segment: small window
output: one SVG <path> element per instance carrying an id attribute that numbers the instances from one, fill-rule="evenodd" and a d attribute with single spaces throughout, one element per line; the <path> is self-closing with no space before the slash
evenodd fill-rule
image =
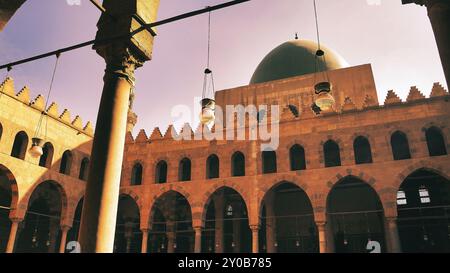
<path id="1" fill-rule="evenodd" d="M 271 150 L 267 150 L 269 151 L 263 151 L 262 154 L 262 161 L 263 173 L 265 174 L 272 173 L 276 173 L 277 171 L 277 161 L 276 152 Z"/>
<path id="2" fill-rule="evenodd" d="M 156 178 L 155 176 L 156 183 L 160 184 L 168 182 L 167 181 L 167 165 L 166 161 L 162 160 L 163 161 L 159 161 L 156 166 L 156 174 L 155 172 Z"/>
<path id="3" fill-rule="evenodd" d="M 227 211 L 226 212 L 227 216 L 231 217 L 232 215 L 233 217 L 233 209 L 232 205 L 228 205 L 227 207 Z"/>
<path id="4" fill-rule="evenodd" d="M 397 204 L 400 205 L 406 205 L 407 203 L 406 195 L 404 191 L 403 190 L 399 190 L 397 193 Z"/>
<path id="5" fill-rule="evenodd" d="M 11 153 L 11 156 L 20 159 L 25 159 L 26 152 L 28 143 L 28 135 L 23 131 L 20 132 L 16 134 Z"/>
<path id="6" fill-rule="evenodd" d="M 190 159 L 186 158 L 184 158 L 180 161 L 179 166 L 179 181 L 190 181 L 191 179 L 191 163 Z"/>
<path id="7" fill-rule="evenodd" d="M 323 146 L 324 154 L 325 167 L 330 167 L 341 166 L 340 150 L 339 146 L 336 142 L 332 140 L 328 140 Z"/>
<path id="8" fill-rule="evenodd" d="M 404 133 L 400 131 L 397 131 L 391 135 L 391 146 L 394 160 L 402 160 L 409 159 L 412 157 L 411 156 L 408 139 L 405 133 Z"/>
<path id="9" fill-rule="evenodd" d="M 141 164 L 140 163 L 136 163 L 133 167 L 132 171 L 131 180 L 131 185 L 140 185 L 142 184 L 142 180 L 143 168 Z"/>
<path id="10" fill-rule="evenodd" d="M 423 186 L 419 189 L 419 194 L 420 200 L 422 204 L 430 203 L 431 201 L 429 194 L 429 192 L 427 188 Z"/>
<path id="11" fill-rule="evenodd" d="M 79 178 L 81 180 L 87 181 L 88 177 L 89 165 L 89 160 L 88 158 L 84 158 L 81 163 L 80 167 Z"/>
<path id="12" fill-rule="evenodd" d="M 232 157 L 232 165 L 231 163 L 232 171 L 232 176 L 245 176 L 245 157 L 243 153 L 239 152 L 235 152 Z"/>
<path id="13" fill-rule="evenodd" d="M 218 159 L 217 155 L 213 154 L 208 157 L 206 164 L 206 178 L 208 179 L 212 179 L 219 178 L 219 157 Z"/>
<path id="14" fill-rule="evenodd" d="M 71 151 L 67 150 L 63 153 L 63 154 L 60 165 L 60 173 L 67 175 L 70 175 L 71 170 L 72 158 L 73 158 L 72 155 Z"/>

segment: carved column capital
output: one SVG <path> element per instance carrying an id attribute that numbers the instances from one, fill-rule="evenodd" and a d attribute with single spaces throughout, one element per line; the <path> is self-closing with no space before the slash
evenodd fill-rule
<path id="1" fill-rule="evenodd" d="M 135 53 L 128 47 L 122 43 L 114 43 L 109 45 L 101 46 L 96 46 L 97 53 L 105 59 L 106 64 L 105 77 L 105 81 L 112 77 L 120 77 L 126 79 L 133 87 L 135 83 L 135 70 L 143 65 L 146 60 Z"/>

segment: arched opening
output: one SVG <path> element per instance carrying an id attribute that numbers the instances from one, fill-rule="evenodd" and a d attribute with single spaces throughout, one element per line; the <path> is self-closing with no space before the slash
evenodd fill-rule
<path id="1" fill-rule="evenodd" d="M 398 227 L 401 244 L 403 252 L 423 253 L 426 252 L 450 252 L 450 181 L 434 172 L 422 169 L 414 172 L 405 179 L 401 185 L 397 194 Z"/>
<path id="2" fill-rule="evenodd" d="M 277 159 L 276 152 L 272 150 L 267 150 L 262 152 L 262 161 L 263 173 L 265 174 L 272 173 L 276 173 L 277 171 Z"/>
<path id="3" fill-rule="evenodd" d="M 399 160 L 410 159 L 411 157 L 410 149 L 408 139 L 405 133 L 404 133 L 400 131 L 397 131 L 392 134 L 391 139 L 391 146 L 394 160 Z"/>
<path id="4" fill-rule="evenodd" d="M 206 165 L 206 178 L 209 179 L 219 178 L 219 159 L 217 155 L 213 154 L 207 158 Z"/>
<path id="5" fill-rule="evenodd" d="M 3 129 L 2 125 L 0 122 L 0 141 L 2 137 Z"/>
<path id="6" fill-rule="evenodd" d="M 67 242 L 76 241 L 78 241 L 79 232 L 80 228 L 83 205 L 84 199 L 83 197 L 78 203 L 75 211 L 74 216 L 72 227 L 68 232 L 67 237 Z"/>
<path id="7" fill-rule="evenodd" d="M 127 195 L 121 195 L 119 199 L 119 203 L 116 224 L 116 228 L 114 246 L 114 253 L 141 253 L 141 246 L 142 234 L 140 228 L 140 215 L 139 208 L 134 199 Z"/>
<path id="8" fill-rule="evenodd" d="M 337 253 L 368 253 L 367 247 L 368 241 L 376 241 L 380 243 L 382 252 L 386 251 L 384 231 L 384 213 L 381 201 L 373 188 L 356 177 L 349 176 L 344 178 L 333 187 L 327 198 L 327 221 L 331 224 L 332 238 L 334 242 L 334 251 Z"/>
<path id="9" fill-rule="evenodd" d="M 330 167 L 341 166 L 341 163 L 340 150 L 339 146 L 336 142 L 332 140 L 328 140 L 323 146 L 324 157 L 325 167 Z"/>
<path id="10" fill-rule="evenodd" d="M 20 159 L 24 159 L 26 154 L 28 143 L 28 135 L 23 131 L 20 132 L 16 134 L 11 153 L 11 156 Z"/>
<path id="11" fill-rule="evenodd" d="M 191 206 L 185 197 L 179 193 L 174 191 L 169 191 L 156 200 L 152 208 L 151 229 L 149 233 L 149 242 L 148 244 L 150 253 L 192 253 L 194 250 L 194 232 L 192 228 L 192 223 Z"/>
<path id="12" fill-rule="evenodd" d="M 73 157 L 72 152 L 68 150 L 67 150 L 63 153 L 62 158 L 60 164 L 60 173 L 67 175 L 70 175 L 71 168 Z"/>
<path id="13" fill-rule="evenodd" d="M 371 163 L 373 162 L 372 157 L 371 146 L 367 138 L 362 136 L 358 136 L 354 141 L 353 145 L 354 151 L 355 160 L 355 164 L 362 164 Z"/>
<path id="14" fill-rule="evenodd" d="M 288 182 L 282 182 L 267 192 L 264 198 L 261 213 L 261 228 L 259 232 L 260 243 L 259 245 L 261 253 L 310 253 L 319 252 L 318 235 L 316 225 L 314 219 L 313 209 L 310 200 L 305 192 L 297 186 Z"/>
<path id="15" fill-rule="evenodd" d="M 47 168 L 50 168 L 52 164 L 53 159 L 54 149 L 53 145 L 49 142 L 48 142 L 44 144 L 43 149 L 43 153 L 40 157 L 39 164 L 39 166 Z"/>
<path id="16" fill-rule="evenodd" d="M 82 180 L 87 181 L 88 177 L 89 165 L 90 162 L 89 158 L 85 157 L 81 162 L 79 175 L 79 179 Z"/>
<path id="17" fill-rule="evenodd" d="M 431 127 L 426 130 L 426 138 L 429 154 L 431 156 L 436 156 L 447 155 L 447 153 L 446 144 L 441 130 L 435 127 Z"/>
<path id="18" fill-rule="evenodd" d="M 297 144 L 296 144 L 291 147 L 289 151 L 290 163 L 290 167 L 291 171 L 301 170 L 305 170 L 306 166 L 305 151 L 303 147 Z"/>
<path id="19" fill-rule="evenodd" d="M 142 184 L 142 180 L 143 170 L 142 164 L 138 163 L 135 163 L 132 169 L 130 185 L 134 186 L 136 185 L 140 185 Z"/>
<path id="20" fill-rule="evenodd" d="M 179 166 L 179 181 L 190 181 L 191 179 L 191 163 L 190 159 L 186 158 L 184 158 L 180 161 Z"/>
<path id="21" fill-rule="evenodd" d="M 65 204 L 65 195 L 62 195 L 62 189 L 55 181 L 47 181 L 38 185 L 32 194 L 29 200 L 28 207 L 25 218 L 23 222 L 23 230 L 20 232 L 17 243 L 17 252 L 32 253 L 54 253 L 59 250 L 60 236 L 60 221 L 63 204 L 63 201 Z"/>
<path id="22" fill-rule="evenodd" d="M 231 160 L 232 176 L 245 176 L 245 157 L 243 153 L 238 151 L 239 152 L 236 152 L 232 155 Z"/>
<path id="23" fill-rule="evenodd" d="M 205 224 L 202 234 L 202 252 L 211 253 L 250 253 L 252 248 L 252 240 L 251 231 L 249 227 L 248 214 L 247 207 L 241 195 L 233 189 L 224 186 L 213 193 L 206 205 Z"/>
<path id="24" fill-rule="evenodd" d="M 162 160 L 157 163 L 155 173 L 155 182 L 159 184 L 166 183 L 167 181 L 167 174 L 168 168 L 167 170 L 167 165 L 166 161 Z"/>
<path id="25" fill-rule="evenodd" d="M 14 192 L 13 187 L 16 188 L 16 182 L 13 176 L 10 171 L 6 168 L 0 164 L 0 253 L 5 253 L 10 233 L 11 223 L 9 216 L 12 207 L 16 205 L 12 203 L 13 201 L 13 194 L 17 195 L 17 192 Z"/>

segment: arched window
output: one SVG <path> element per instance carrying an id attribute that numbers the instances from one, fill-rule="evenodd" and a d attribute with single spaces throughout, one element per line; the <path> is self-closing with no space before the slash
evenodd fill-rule
<path id="1" fill-rule="evenodd" d="M 89 168 L 89 158 L 85 157 L 82 161 L 80 167 L 79 179 L 82 180 L 87 181 Z"/>
<path id="2" fill-rule="evenodd" d="M 142 184 L 142 180 L 143 168 L 141 164 L 140 163 L 136 163 L 133 167 L 132 169 L 131 178 L 131 184 L 132 186 L 136 185 L 140 185 Z"/>
<path id="3" fill-rule="evenodd" d="M 167 165 L 166 161 L 162 160 L 157 163 L 155 173 L 155 182 L 158 183 L 166 183 L 167 181 Z"/>
<path id="4" fill-rule="evenodd" d="M 20 132 L 16 134 L 14 142 L 11 153 L 11 156 L 16 158 L 23 159 L 25 158 L 27 148 L 28 144 L 28 138 L 27 134 L 23 131 Z"/>
<path id="5" fill-rule="evenodd" d="M 408 140 L 406 134 L 400 131 L 397 131 L 391 135 L 391 144 L 393 156 L 394 160 L 399 160 L 410 159 L 411 155 Z"/>
<path id="6" fill-rule="evenodd" d="M 43 153 L 40 158 L 39 162 L 39 166 L 47 168 L 50 168 L 52 163 L 54 150 L 53 145 L 49 142 L 48 142 L 44 144 L 43 149 Z"/>
<path id="7" fill-rule="evenodd" d="M 61 160 L 60 169 L 60 173 L 68 175 L 70 175 L 70 172 L 72 163 L 72 159 L 73 157 L 71 151 L 67 150 L 63 153 L 63 155 Z"/>
<path id="8" fill-rule="evenodd" d="M 219 158 L 214 153 L 207 158 L 206 165 L 206 178 L 209 179 L 219 178 Z"/>
<path id="9" fill-rule="evenodd" d="M 291 147 L 289 152 L 290 160 L 290 168 L 292 171 L 299 170 L 305 170 L 306 168 L 305 152 L 303 147 L 297 144 L 296 144 Z"/>
<path id="10" fill-rule="evenodd" d="M 430 157 L 431 156 L 436 156 L 447 155 L 447 153 L 445 141 L 443 136 L 441 130 L 435 127 L 430 127 L 430 128 L 426 130 L 426 139 Z"/>
<path id="11" fill-rule="evenodd" d="M 372 158 L 371 147 L 369 142 L 367 138 L 362 136 L 358 136 L 354 141 L 353 146 L 354 149 L 355 163 L 358 164 L 372 163 Z"/>
<path id="12" fill-rule="evenodd" d="M 180 161 L 179 166 L 179 181 L 190 181 L 191 179 L 191 163 L 190 159 L 186 158 L 184 158 Z"/>
<path id="13" fill-rule="evenodd" d="M 2 137 L 3 128 L 1 122 L 0 124 L 0 141 Z"/>
<path id="14" fill-rule="evenodd" d="M 264 174 L 271 173 L 276 173 L 277 171 L 277 163 L 276 152 L 272 150 L 267 150 L 262 152 L 262 160 L 263 172 Z"/>
<path id="15" fill-rule="evenodd" d="M 329 140 L 323 145 L 324 155 L 325 167 L 330 167 L 341 166 L 341 162 L 339 145 L 334 141 L 333 140 Z"/>
<path id="16" fill-rule="evenodd" d="M 233 176 L 245 176 L 245 158 L 244 154 L 238 151 L 233 154 L 231 159 L 232 175 Z"/>

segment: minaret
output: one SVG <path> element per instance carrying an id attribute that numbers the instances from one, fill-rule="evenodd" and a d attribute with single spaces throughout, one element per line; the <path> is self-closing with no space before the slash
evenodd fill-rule
<path id="1" fill-rule="evenodd" d="M 447 84 L 450 88 L 450 0 L 402 0 L 402 4 L 407 4 L 414 3 L 420 5 L 425 5 L 428 11 L 428 15 L 430 19 L 435 36 L 440 55 L 441 60 L 444 72 L 446 78 Z"/>

